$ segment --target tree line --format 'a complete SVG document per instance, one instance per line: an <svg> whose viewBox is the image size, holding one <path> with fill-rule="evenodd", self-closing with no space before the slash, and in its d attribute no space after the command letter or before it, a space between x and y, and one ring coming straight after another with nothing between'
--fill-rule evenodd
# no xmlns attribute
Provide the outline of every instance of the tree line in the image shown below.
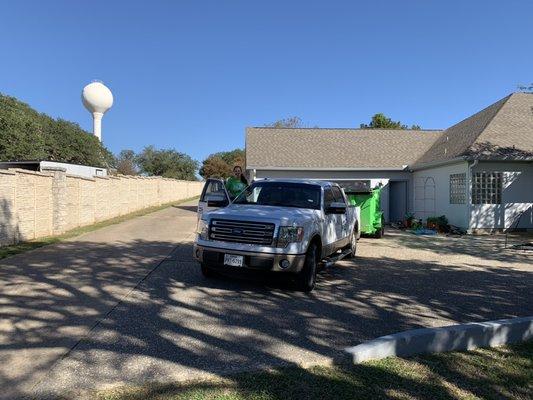
<svg viewBox="0 0 533 400"><path fill-rule="evenodd" d="M368 124L364 123L360 123L360 129L390 129L413 130L419 130L422 128L418 125L414 124L409 127L409 126L399 121L395 121L388 117L382 113L377 113L372 116L371 120ZM265 125L265 127L282 128L307 128L300 117L292 116ZM318 128L316 125L314 128Z"/></svg>
<svg viewBox="0 0 533 400"><path fill-rule="evenodd" d="M78 124L61 119L55 119L45 114L38 112L29 106L13 97L7 96L0 93L0 161L23 160L44 160L59 161L103 167L108 167L113 161L113 154L102 145L94 135L87 134Z"/></svg>
<svg viewBox="0 0 533 400"><path fill-rule="evenodd" d="M239 165L244 169L245 164L244 157L244 150L240 149L236 149L231 151L214 153L210 155L200 164L184 153L180 153L173 149L156 149L152 146L147 146L141 152L137 154L132 150L122 150L116 158L116 171L121 174L128 175L138 175L161 176L179 179L196 180L196 172L199 167L199 175L203 178L217 177L218 178L227 178L232 174L232 170L235 165Z"/></svg>
<svg viewBox="0 0 533 400"><path fill-rule="evenodd" d="M197 171L202 178L216 177L225 178L230 176L235 165L245 168L245 151L241 149L215 153L210 155L200 163L186 154L173 149L157 149L153 146L148 146L138 153L131 150L123 150L115 156L93 135L82 129L78 124L61 119L55 119L34 109L13 97L0 94L0 161L25 160L46 160L80 164L107 168L112 172L128 175L161 176L171 178L189 180L198 180ZM378 113L373 116L369 124L360 124L361 129L408 129L406 125ZM294 116L264 126L278 128L304 128L301 118ZM419 125L412 125L409 129L420 129Z"/></svg>
<svg viewBox="0 0 533 400"><path fill-rule="evenodd" d="M204 179L211 176L226 177L230 175L235 162L244 167L244 151L240 149L212 154L201 164L186 154L173 149L157 149L153 146L148 146L138 153L131 150L124 150L115 156L93 135L81 128L78 124L62 119L55 119L43 113L40 113L18 99L0 93L0 161L46 160L87 165L109 169L110 173L114 172L127 175L160 176L188 180L197 180L197 170Z"/></svg>

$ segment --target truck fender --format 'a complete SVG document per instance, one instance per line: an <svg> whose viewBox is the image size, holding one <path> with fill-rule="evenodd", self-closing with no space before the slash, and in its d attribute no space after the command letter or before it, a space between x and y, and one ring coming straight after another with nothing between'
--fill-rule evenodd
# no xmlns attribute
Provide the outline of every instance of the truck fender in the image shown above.
<svg viewBox="0 0 533 400"><path fill-rule="evenodd" d="M316 243L318 246L319 258L321 258L322 254L322 246L323 246L321 237L318 232L316 232L312 234L308 244L307 246L306 253L312 243Z"/></svg>

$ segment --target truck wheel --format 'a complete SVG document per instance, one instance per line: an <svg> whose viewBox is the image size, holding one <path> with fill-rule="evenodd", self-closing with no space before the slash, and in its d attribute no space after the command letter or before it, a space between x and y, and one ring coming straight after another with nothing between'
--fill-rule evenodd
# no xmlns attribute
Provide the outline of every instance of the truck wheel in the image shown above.
<svg viewBox="0 0 533 400"><path fill-rule="evenodd" d="M204 263L201 263L201 269L202 275L206 278L212 278L214 275L214 271L210 268Z"/></svg>
<svg viewBox="0 0 533 400"><path fill-rule="evenodd" d="M350 253L344 258L350 259L355 257L356 256L357 246L357 233L354 231L352 235L350 240L350 244L346 248L350 250Z"/></svg>
<svg viewBox="0 0 533 400"><path fill-rule="evenodd" d="M297 276L297 282L299 289L305 292L309 292L313 290L315 286L316 282L317 264L317 248L316 244L312 243L309 247L307 251L303 268L301 272Z"/></svg>

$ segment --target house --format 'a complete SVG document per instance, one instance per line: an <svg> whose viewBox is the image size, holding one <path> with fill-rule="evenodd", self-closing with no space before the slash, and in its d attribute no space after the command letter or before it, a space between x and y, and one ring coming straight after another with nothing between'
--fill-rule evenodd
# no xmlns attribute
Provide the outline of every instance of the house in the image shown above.
<svg viewBox="0 0 533 400"><path fill-rule="evenodd" d="M505 229L518 222L518 228L533 229L533 93L513 93L446 130L417 130L286 128L255 127L246 129L246 148L247 172L254 178L284 177L324 179L346 184L356 181L370 181L371 187L382 185L382 206L386 222L403 220L406 212L413 212L417 218L445 215L450 223L471 231Z"/></svg>
<svg viewBox="0 0 533 400"><path fill-rule="evenodd" d="M44 170L51 168L61 168L65 169L67 174L85 177L102 176L107 176L107 168L102 168L77 164L40 160L31 160L27 161L14 161L0 162L0 169L17 168L41 172Z"/></svg>

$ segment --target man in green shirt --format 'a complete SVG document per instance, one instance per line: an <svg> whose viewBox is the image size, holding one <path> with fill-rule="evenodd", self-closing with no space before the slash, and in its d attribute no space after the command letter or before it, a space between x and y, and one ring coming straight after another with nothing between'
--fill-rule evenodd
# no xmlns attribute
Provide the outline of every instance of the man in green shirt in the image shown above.
<svg viewBox="0 0 533 400"><path fill-rule="evenodd" d="M226 188L231 198L233 199L243 191L248 185L248 183L242 172L242 168L239 166L235 166L233 169L233 176L229 177L226 182Z"/></svg>

